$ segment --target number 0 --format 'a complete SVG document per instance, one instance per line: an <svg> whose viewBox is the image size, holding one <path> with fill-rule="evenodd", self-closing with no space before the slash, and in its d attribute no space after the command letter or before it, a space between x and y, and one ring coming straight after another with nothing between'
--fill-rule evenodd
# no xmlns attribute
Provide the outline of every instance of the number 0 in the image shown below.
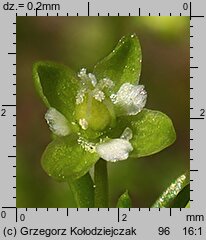
<svg viewBox="0 0 206 240"><path fill-rule="evenodd" d="M20 215L20 220L23 221L25 221L25 215L23 214Z"/></svg>
<svg viewBox="0 0 206 240"><path fill-rule="evenodd" d="M6 213L7 212L3 211L1 213L1 218L6 218Z"/></svg>
<svg viewBox="0 0 206 240"><path fill-rule="evenodd" d="M188 3L184 3L183 5L183 9L186 10L188 10Z"/></svg>

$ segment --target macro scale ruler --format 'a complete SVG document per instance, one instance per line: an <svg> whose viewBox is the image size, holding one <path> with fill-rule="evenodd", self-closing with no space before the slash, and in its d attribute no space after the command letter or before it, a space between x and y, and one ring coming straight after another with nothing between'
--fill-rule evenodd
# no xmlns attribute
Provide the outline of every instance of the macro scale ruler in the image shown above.
<svg viewBox="0 0 206 240"><path fill-rule="evenodd" d="M124 1L97 0L93 1L60 1L56 0L30 1L21 0L17 1L7 0L2 0L0 4L1 52L0 108L1 112L0 119L1 146L0 177L1 196L0 201L0 239L44 239L48 238L53 239L108 239L112 237L116 239L142 239L146 240L155 239L206 239L206 226L205 222L206 212L205 204L206 200L205 186L206 176L206 164L203 152L206 140L206 124L205 117L206 101L205 90L206 84L204 76L205 64L206 20L205 18L206 6L205 0L199 1L152 1L147 0L141 1L130 0ZM16 208L16 92L16 16L190 16L190 164L191 198L191 209L165 209L152 208L116 209L85 209L25 208ZM122 236L125 232L131 235ZM89 231L84 231L84 227Z"/></svg>

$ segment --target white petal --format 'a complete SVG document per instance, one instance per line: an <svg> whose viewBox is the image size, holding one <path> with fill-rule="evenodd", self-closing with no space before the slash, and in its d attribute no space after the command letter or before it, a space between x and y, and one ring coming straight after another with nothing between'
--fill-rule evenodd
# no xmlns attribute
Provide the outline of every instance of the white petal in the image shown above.
<svg viewBox="0 0 206 240"><path fill-rule="evenodd" d="M124 139L113 139L108 142L103 143L97 146L96 149L97 153L101 156L100 157L107 161L110 161L115 162L121 160L125 160L128 158L129 152L133 150L132 146L129 141L128 141Z"/></svg>
<svg viewBox="0 0 206 240"><path fill-rule="evenodd" d="M58 111L54 108L49 108L46 114L45 113L45 118L50 129L53 133L59 136L65 136L69 134L70 133L70 129L69 128L67 119Z"/></svg>
<svg viewBox="0 0 206 240"><path fill-rule="evenodd" d="M142 85L133 85L129 83L124 83L120 88L116 94L112 94L111 99L116 106L117 104L119 111L119 115L135 115L143 109L146 103L147 95L146 91L144 90L144 86Z"/></svg>

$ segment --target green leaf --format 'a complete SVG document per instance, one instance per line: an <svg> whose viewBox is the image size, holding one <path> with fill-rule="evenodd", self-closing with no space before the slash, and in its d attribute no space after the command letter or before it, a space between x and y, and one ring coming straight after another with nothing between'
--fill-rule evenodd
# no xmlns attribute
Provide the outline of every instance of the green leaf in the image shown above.
<svg viewBox="0 0 206 240"><path fill-rule="evenodd" d="M122 133L127 126L132 130L133 136L130 141L133 147L133 151L131 152L130 157L141 157L150 155L158 152L171 145L176 139L176 135L171 119L166 115L161 112L147 109L143 109L141 112L134 116L130 116L122 117L118 118L117 126L118 126L115 130L111 130L109 137L112 138L121 136Z"/></svg>
<svg viewBox="0 0 206 240"><path fill-rule="evenodd" d="M91 167L95 164L99 157L96 153L92 153L84 149L81 145L77 143L77 137L72 135L69 136L57 138L50 143L45 150L42 156L41 162L44 169L48 175L60 181L65 181L69 180L72 181L77 179L81 177L87 173Z"/></svg>
<svg viewBox="0 0 206 240"><path fill-rule="evenodd" d="M153 205L152 207L155 208L167 208L165 207L174 208L180 208L185 207L188 202L190 198L189 174L187 172L179 177L173 182L171 184L161 195Z"/></svg>
<svg viewBox="0 0 206 240"><path fill-rule="evenodd" d="M98 80L99 79L108 78L112 80L115 84L114 91L118 91L121 85L126 82L133 83L138 83L141 71L141 63L142 59L140 43L136 35L132 35L130 36L126 36L121 39L113 51L106 57L98 63L96 65L94 68L94 73Z"/></svg>
<svg viewBox="0 0 206 240"><path fill-rule="evenodd" d="M36 89L42 99L47 107L52 107L56 109L60 112L71 122L74 118L73 114L75 109L75 100L78 88L79 88L79 83L76 74L66 66L50 62L36 62L33 67L33 77Z"/></svg>
<svg viewBox="0 0 206 240"><path fill-rule="evenodd" d="M124 193L120 196L118 200L117 205L116 207L119 208L131 208L132 206L131 198L130 197L128 193L128 190L126 190L125 193Z"/></svg>
<svg viewBox="0 0 206 240"><path fill-rule="evenodd" d="M87 174L78 179L74 181L69 181L68 183L72 192L76 203L78 208L93 208L94 206L94 185L91 177L89 173L87 173Z"/></svg>

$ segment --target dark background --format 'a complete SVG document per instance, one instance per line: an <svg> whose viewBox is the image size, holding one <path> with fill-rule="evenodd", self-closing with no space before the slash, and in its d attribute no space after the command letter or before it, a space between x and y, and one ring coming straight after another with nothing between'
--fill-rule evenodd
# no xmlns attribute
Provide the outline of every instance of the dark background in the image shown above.
<svg viewBox="0 0 206 240"><path fill-rule="evenodd" d="M46 109L35 91L32 79L32 65L35 61L48 60L64 64L77 71L84 67L91 71L96 62L111 52L122 35L136 33L140 40L143 58L140 83L144 85L148 93L147 108L159 110L170 116L173 121L177 135L177 140L173 145L161 152L148 157L135 160L118 162L114 164L109 164L110 201L113 208L118 197L128 188L135 207L150 207L162 191L177 177L189 168L189 17L183 17L17 17L17 207L76 207L69 189L66 183L57 183L44 173L40 164L41 155L47 145L51 141L50 132L44 118Z"/></svg>

